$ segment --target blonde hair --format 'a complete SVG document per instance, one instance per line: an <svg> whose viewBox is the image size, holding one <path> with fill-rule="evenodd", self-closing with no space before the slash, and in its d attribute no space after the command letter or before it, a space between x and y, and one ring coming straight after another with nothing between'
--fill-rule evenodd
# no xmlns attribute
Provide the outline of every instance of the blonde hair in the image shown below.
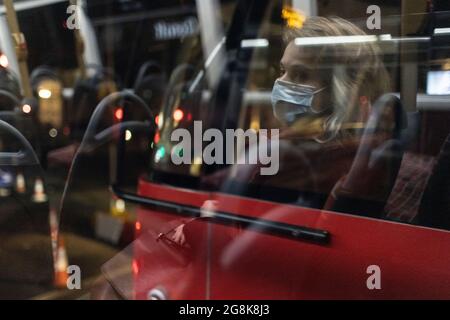
<svg viewBox="0 0 450 320"><path fill-rule="evenodd" d="M324 129L328 136L327 141L339 135L345 123L355 122L359 114L359 96L367 96L373 102L389 89L390 83L388 74L380 57L380 50L375 42L366 42L362 41L353 43L339 43L331 45L325 45L305 46L303 53L311 56L317 66L330 65L333 69L330 85L332 90L333 111L324 123ZM360 28L348 21L337 17L328 18L320 17L312 17L307 19L301 28L287 29L284 33L284 41L286 46L297 38L310 37L345 36L366 35Z"/></svg>

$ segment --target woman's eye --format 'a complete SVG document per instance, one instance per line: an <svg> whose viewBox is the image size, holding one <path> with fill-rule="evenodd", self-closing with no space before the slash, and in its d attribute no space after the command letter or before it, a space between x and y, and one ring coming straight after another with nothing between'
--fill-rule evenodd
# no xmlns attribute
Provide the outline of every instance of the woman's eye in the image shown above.
<svg viewBox="0 0 450 320"><path fill-rule="evenodd" d="M303 71L297 71L296 73L295 71L294 79L299 82L304 81L305 81L309 80L309 76L307 72Z"/></svg>

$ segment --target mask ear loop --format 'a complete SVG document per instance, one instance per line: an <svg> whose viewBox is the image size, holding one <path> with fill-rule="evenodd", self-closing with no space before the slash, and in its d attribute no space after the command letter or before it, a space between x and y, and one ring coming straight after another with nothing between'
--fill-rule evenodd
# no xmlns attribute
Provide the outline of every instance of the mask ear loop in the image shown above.
<svg viewBox="0 0 450 320"><path fill-rule="evenodd" d="M313 92L313 95L317 94L323 91L329 87L327 86L324 87Z"/></svg>

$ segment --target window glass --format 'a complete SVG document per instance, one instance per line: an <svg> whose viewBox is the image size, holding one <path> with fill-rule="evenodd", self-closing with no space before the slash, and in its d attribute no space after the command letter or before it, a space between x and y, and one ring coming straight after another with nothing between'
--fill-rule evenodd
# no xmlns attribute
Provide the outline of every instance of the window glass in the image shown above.
<svg viewBox="0 0 450 320"><path fill-rule="evenodd" d="M448 78L449 71L448 30L448 13L444 7L437 10L424 3L408 6L399 2L373 4L382 11L382 19L378 27L366 12L367 4L351 0L345 6L329 1L305 2L289 1L269 1L265 8L249 8L255 16L247 19L238 37L239 47L226 51L227 64L216 87L208 87L208 82L203 80L196 97L177 92L175 100L183 105L195 101L192 105L198 110L186 125L189 132L194 134L193 120L202 120L206 128L220 123L219 130L236 129L266 135L279 151L279 171L273 175L261 175L261 166L248 164L212 165L198 161L188 166L173 166L168 159L164 166L163 157L182 150L173 150L170 146L157 149L155 155L155 167L188 177L202 177L195 180L200 188L219 190L244 196L339 212L448 229L448 204L442 190L448 190L446 162L448 150L445 141L449 133L448 122L450 116ZM255 146L248 137L233 150L240 156L246 157ZM271 136L271 129L279 129L279 135ZM185 80L183 87L192 83Z"/></svg>
<svg viewBox="0 0 450 320"><path fill-rule="evenodd" d="M206 19L204 23L212 24L211 31L207 28L197 30L194 34L178 39L176 45L177 49L172 52L177 55L172 61L174 65L165 69L171 71L159 112L157 112L155 121L158 129L152 144L152 177L157 181L163 181L181 185L198 186L203 164L200 157L196 157L193 151L194 145L189 150L176 147L177 143L173 142L171 138L173 131L179 129L184 129L194 136L194 124L201 122L205 129L212 126L211 121L216 117L214 104L210 103L213 92L216 88L210 84L215 83L220 79L220 65L224 60L225 47L224 42L225 33L229 26L235 5L235 1L216 1L211 5L203 3L203 7L192 5L198 15L194 17L199 21ZM189 164L174 164L171 155L175 153L181 156L186 152L190 152L193 161ZM162 54L166 55L167 49L160 50Z"/></svg>

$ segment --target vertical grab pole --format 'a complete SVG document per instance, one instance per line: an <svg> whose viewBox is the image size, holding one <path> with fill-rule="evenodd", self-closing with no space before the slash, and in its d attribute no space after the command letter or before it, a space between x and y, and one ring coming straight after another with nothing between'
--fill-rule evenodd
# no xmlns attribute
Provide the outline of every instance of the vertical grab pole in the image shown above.
<svg viewBox="0 0 450 320"><path fill-rule="evenodd" d="M15 9L12 0L3 0L6 11L6 17L7 21L15 47L17 57L18 61L21 81L21 85L24 97L30 99L33 97L29 76L29 72L27 63L28 53L26 42L24 35L20 30Z"/></svg>
<svg viewBox="0 0 450 320"><path fill-rule="evenodd" d="M72 31L74 31L75 43L77 60L80 72L80 78L85 79L87 75L86 68L85 59L84 61L85 45L84 40L82 36L79 28L76 28ZM76 14L79 15L81 9L77 8L80 4L78 0L70 0L70 4L76 7L77 9ZM76 18L79 19L79 17Z"/></svg>

